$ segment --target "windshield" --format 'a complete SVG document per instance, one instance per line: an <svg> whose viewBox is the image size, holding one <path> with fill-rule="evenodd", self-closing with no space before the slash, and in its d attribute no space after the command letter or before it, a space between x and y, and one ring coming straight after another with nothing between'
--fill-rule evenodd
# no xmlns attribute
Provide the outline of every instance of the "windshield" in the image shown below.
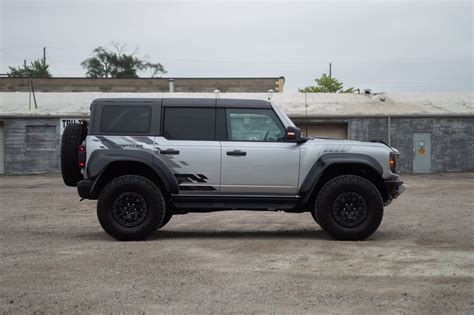
<svg viewBox="0 0 474 315"><path fill-rule="evenodd" d="M291 127L296 127L295 125L287 115L281 109L277 103L273 102L271 104L275 111L278 116L286 127L293 126Z"/></svg>

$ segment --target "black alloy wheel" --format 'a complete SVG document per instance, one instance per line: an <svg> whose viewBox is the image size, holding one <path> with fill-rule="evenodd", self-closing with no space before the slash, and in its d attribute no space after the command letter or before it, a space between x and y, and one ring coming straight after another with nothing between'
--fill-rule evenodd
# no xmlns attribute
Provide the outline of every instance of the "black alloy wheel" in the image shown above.
<svg viewBox="0 0 474 315"><path fill-rule="evenodd" d="M132 227L140 225L145 219L148 213L148 208L145 200L142 196L135 192L126 192L117 196L113 204L113 216L116 221L120 224L126 227Z"/></svg>
<svg viewBox="0 0 474 315"><path fill-rule="evenodd" d="M337 196L333 204L332 209L332 213L334 218L337 222L343 226L348 227L354 227L361 224L367 217L367 204L362 196L354 192L346 192Z"/></svg>

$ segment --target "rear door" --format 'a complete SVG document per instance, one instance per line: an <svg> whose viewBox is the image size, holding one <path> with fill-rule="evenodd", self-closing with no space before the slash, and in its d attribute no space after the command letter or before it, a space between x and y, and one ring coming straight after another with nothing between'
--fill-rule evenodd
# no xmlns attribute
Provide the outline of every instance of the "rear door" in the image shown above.
<svg viewBox="0 0 474 315"><path fill-rule="evenodd" d="M299 146L293 142L284 142L285 127L271 108L218 108L218 125L225 124L225 140L221 142L222 146L221 160L222 158L221 194L280 195L289 195L293 196L297 193L299 166Z"/></svg>
<svg viewBox="0 0 474 315"><path fill-rule="evenodd" d="M168 99L163 101L162 113L161 136L155 138L155 154L171 168L179 184L180 194L211 194L219 191L220 177L220 142L216 140L215 119L216 115L215 100L196 100L188 101Z"/></svg>

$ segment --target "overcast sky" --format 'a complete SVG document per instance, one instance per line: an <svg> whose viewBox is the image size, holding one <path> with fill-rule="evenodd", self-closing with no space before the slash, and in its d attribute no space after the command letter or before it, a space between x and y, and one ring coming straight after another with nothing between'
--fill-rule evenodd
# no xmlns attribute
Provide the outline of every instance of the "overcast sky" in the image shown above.
<svg viewBox="0 0 474 315"><path fill-rule="evenodd" d="M257 3L246 1L186 1L131 1L0 0L0 73L7 73L9 65L21 65L24 59L31 60L42 56L42 47L47 46L47 57L53 76L85 76L80 64L96 46L106 46L115 41L128 44L132 50L138 44L141 53L150 55L150 61L162 63L168 71L167 77L245 77L286 76L286 91L295 91L300 87L311 84L313 79L328 71L328 63L333 62L333 75L342 81L346 87L350 86L388 92L473 91L473 20L474 10L472 1L355 1L261 1Z"/></svg>

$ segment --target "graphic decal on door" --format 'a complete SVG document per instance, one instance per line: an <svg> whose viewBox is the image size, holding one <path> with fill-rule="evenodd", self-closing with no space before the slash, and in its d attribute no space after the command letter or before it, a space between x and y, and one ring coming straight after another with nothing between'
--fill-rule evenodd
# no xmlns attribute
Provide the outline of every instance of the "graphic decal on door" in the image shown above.
<svg viewBox="0 0 474 315"><path fill-rule="evenodd" d="M178 182L180 190L187 191L216 191L217 189L210 185L188 185L194 183L198 184L207 183L207 177L203 174L181 174L175 170L182 168L179 163L185 166L190 166L186 161L180 161L176 162L173 157L160 154L160 149L154 141L154 137L142 136L89 136L87 145L88 149L87 151L89 155L96 149L106 149L137 150L148 151L158 159L162 160L167 166L171 168Z"/></svg>
<svg viewBox="0 0 474 315"><path fill-rule="evenodd" d="M183 174L175 173L174 175L178 181L180 190L205 191L216 191L216 190L213 186L209 185L210 186L196 185L180 185L183 183L207 183L207 179L208 179L205 175L201 174Z"/></svg>
<svg viewBox="0 0 474 315"><path fill-rule="evenodd" d="M175 174L179 184L180 183L185 182L206 183L208 178L205 175L201 174Z"/></svg>

